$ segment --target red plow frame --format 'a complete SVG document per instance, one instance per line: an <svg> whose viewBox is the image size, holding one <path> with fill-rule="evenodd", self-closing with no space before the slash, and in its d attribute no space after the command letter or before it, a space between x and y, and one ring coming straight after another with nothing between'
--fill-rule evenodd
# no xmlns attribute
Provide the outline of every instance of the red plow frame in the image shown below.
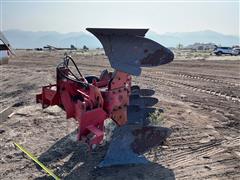
<svg viewBox="0 0 240 180"><path fill-rule="evenodd" d="M151 40L144 37L148 29L113 29L91 28L86 28L99 39L103 46L106 54L108 56L111 66L116 70L113 72L103 71L99 77L92 76L84 77L80 72L76 64L70 56L66 56L63 62L57 66L57 81L55 85L44 86L42 89L42 93L37 95L36 98L37 103L41 103L43 108L54 105L61 107L66 113L67 119L72 118L78 121L79 125L78 130L78 139L84 141L89 144L91 148L96 145L102 142L104 135L104 122L108 117L115 121L117 125L122 126L128 122L127 115L127 108L129 104L129 97L131 94L131 75L137 76L141 74L141 66L156 66L169 63L173 60L174 55L170 50ZM71 60L78 73L78 76L71 71L68 65Z"/></svg>
<svg viewBox="0 0 240 180"><path fill-rule="evenodd" d="M129 99L131 88L131 76L126 73L118 71L108 73L107 71L104 71L100 77L95 79L91 79L91 85L84 77L79 82L75 80L68 78L71 73L66 64L62 63L61 66L57 68L57 84L42 87L42 93L37 95L36 98L37 103L41 103L43 108L47 108L49 106L57 105L65 110L67 119L72 118L76 119L79 124L78 139L87 142L91 147L101 143L104 135L104 120L111 117L119 126L124 125L127 121L127 107L129 104ZM70 56L66 56L64 60L71 58Z"/></svg>

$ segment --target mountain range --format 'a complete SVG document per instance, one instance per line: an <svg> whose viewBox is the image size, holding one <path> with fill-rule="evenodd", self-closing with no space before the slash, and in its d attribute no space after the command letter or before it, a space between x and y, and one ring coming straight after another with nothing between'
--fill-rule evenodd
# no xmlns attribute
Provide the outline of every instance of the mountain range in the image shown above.
<svg viewBox="0 0 240 180"><path fill-rule="evenodd" d="M53 31L36 31L38 32L18 30L16 29L14 30L9 30L3 31L4 35L6 36L14 48L37 48L42 47L48 44L53 46L60 47L70 47L71 44L79 48L81 48L85 45L90 48L102 47L99 41L92 35L90 33L80 32L61 33ZM208 30L204 30L206 31L185 32L167 33L161 34L155 33L157 32L149 31L146 35L146 37L158 42L163 45L167 47L176 47L179 43L185 46L191 44L198 42L199 43L213 43L217 45L228 46L239 45L240 41L239 36L228 35L222 34L214 31Z"/></svg>

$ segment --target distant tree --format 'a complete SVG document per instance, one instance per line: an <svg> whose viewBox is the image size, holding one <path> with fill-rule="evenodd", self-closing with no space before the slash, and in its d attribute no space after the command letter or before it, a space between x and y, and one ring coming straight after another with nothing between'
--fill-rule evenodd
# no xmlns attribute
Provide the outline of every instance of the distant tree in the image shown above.
<svg viewBox="0 0 240 180"><path fill-rule="evenodd" d="M182 49L183 47L183 45L179 43L177 46L177 49Z"/></svg>
<svg viewBox="0 0 240 180"><path fill-rule="evenodd" d="M88 47L84 45L83 48L83 50L88 51L90 49Z"/></svg>
<svg viewBox="0 0 240 180"><path fill-rule="evenodd" d="M72 46L71 44L70 49L74 50L77 50L77 48L73 45Z"/></svg>
<svg viewBox="0 0 240 180"><path fill-rule="evenodd" d="M199 46L198 45L197 50L204 50L204 47L203 46Z"/></svg>

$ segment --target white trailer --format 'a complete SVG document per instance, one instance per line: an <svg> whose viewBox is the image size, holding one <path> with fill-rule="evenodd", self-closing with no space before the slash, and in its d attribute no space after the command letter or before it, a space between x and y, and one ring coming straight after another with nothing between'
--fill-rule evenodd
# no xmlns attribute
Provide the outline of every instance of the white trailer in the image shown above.
<svg viewBox="0 0 240 180"><path fill-rule="evenodd" d="M5 37L1 31L0 32L0 65L3 64L7 64L9 59L10 54L15 55L15 54L9 42L6 37Z"/></svg>

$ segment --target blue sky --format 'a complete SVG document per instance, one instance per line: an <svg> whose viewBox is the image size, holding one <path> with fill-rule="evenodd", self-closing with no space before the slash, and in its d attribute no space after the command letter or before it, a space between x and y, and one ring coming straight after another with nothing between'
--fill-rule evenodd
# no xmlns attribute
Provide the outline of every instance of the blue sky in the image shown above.
<svg viewBox="0 0 240 180"><path fill-rule="evenodd" d="M207 30L211 30L230 35L239 35L239 1L197 1L183 1L179 2L175 1L167 2L168 1L160 2L116 2L75 2L66 2L54 0L50 2L37 2L35 1L29 2L18 0L0 0L1 7L0 11L1 19L1 30L14 29L37 31L79 32L84 31L86 27L113 27L117 28L121 27L132 28L148 28L160 34L168 32L185 32Z"/></svg>

